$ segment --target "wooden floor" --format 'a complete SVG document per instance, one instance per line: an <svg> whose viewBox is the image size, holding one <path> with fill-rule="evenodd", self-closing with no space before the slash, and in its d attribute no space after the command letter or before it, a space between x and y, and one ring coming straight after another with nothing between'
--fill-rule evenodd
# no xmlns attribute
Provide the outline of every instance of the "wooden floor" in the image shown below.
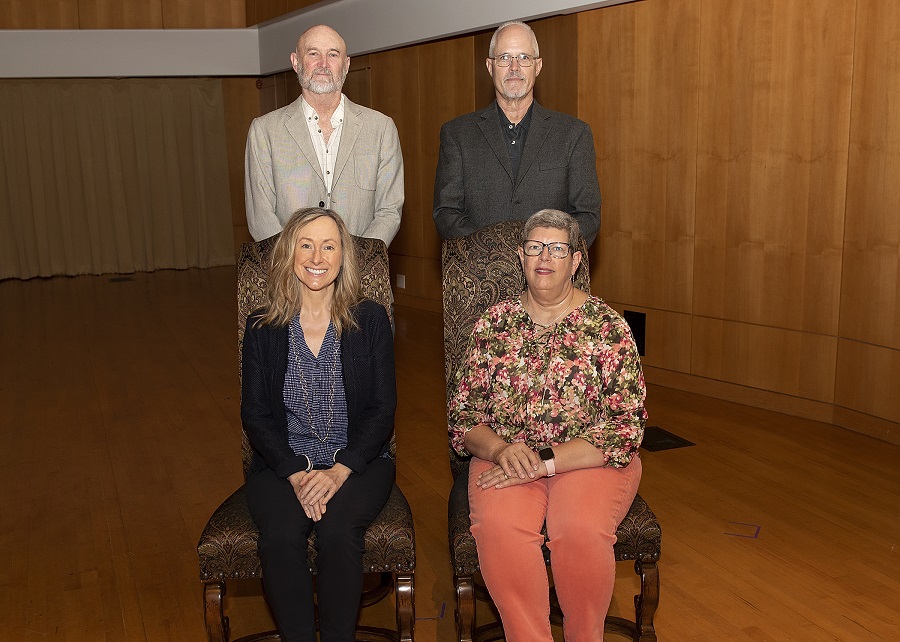
<svg viewBox="0 0 900 642"><path fill-rule="evenodd" d="M241 482L239 413L233 268L138 274L121 281L103 276L0 282L0 641L203 641L205 637L195 545L208 516ZM658 515L663 529L661 601L656 621L660 641L900 641L900 449L839 428L658 387L649 388L650 422L697 444L687 448L645 453L641 492ZM446 531L446 500L450 483L446 447L441 320L437 314L397 307L399 481L415 514L418 563L416 574L417 640L453 640L453 590ZM257 581L230 585L226 606L235 636L271 626ZM628 565L621 564L613 608L627 610L637 583ZM366 617L390 623L390 608Z"/></svg>

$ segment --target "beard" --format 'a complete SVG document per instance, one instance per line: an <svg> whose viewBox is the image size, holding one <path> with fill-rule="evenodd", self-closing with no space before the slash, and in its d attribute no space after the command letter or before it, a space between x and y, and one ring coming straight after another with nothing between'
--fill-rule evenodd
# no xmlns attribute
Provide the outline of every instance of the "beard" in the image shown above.
<svg viewBox="0 0 900 642"><path fill-rule="evenodd" d="M529 91L528 83L521 72L511 72L502 80L504 81L500 84L502 89L501 94L505 99L516 99L521 98L527 95ZM518 87L511 87L506 84L506 81L512 78L518 79L522 81Z"/></svg>
<svg viewBox="0 0 900 642"><path fill-rule="evenodd" d="M330 69L322 67L313 69L307 75L302 68L297 73L298 80L301 87L313 93L320 94L336 93L341 91L346 75L340 71L336 79ZM314 80L314 76L318 74L327 74L329 80Z"/></svg>

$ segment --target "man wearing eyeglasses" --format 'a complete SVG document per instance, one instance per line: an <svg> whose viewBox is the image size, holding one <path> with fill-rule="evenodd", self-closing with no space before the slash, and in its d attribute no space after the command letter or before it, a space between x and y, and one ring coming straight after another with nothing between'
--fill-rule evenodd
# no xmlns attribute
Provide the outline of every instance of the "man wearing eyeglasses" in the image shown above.
<svg viewBox="0 0 900 642"><path fill-rule="evenodd" d="M518 20L499 26L491 40L486 66L495 87L496 100L487 108L459 117L444 124L441 130L440 152L434 188L433 215L438 232L444 239L464 236L494 223L507 220L525 220L540 209L557 209L570 213L577 221L589 246L599 231L601 203L592 133L588 125L574 117L544 108L534 100L534 85L542 65L537 40L531 28Z"/></svg>

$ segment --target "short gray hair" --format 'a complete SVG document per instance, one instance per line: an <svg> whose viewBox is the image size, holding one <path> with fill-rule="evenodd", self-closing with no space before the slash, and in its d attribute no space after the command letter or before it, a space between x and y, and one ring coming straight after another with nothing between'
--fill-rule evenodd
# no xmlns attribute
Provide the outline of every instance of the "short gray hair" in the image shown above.
<svg viewBox="0 0 900 642"><path fill-rule="evenodd" d="M501 31L510 26L516 25L525 28L530 36L533 48L534 56L535 58L540 57L538 43L535 34L529 25L521 21L509 21L502 24L497 28L492 36L489 47L489 58L494 58L496 41Z"/></svg>
<svg viewBox="0 0 900 642"><path fill-rule="evenodd" d="M529 217L523 227L521 242L523 243L528 239L535 228L549 228L563 230L567 232L571 252L579 251L579 241L581 237L579 224L576 219L569 214L560 210L550 209L542 209Z"/></svg>

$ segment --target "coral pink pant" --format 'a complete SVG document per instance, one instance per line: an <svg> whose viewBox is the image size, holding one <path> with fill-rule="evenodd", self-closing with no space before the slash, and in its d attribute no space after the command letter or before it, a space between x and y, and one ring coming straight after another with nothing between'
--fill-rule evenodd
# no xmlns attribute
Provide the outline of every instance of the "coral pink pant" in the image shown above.
<svg viewBox="0 0 900 642"><path fill-rule="evenodd" d="M640 458L636 456L627 468L595 468L572 471L510 488L481 490L475 482L479 474L494 465L478 458L471 459L469 474L469 498L473 535L476 540L482 576L500 613L507 642L552 642L549 614L549 582L541 550L543 525L546 520L555 588L564 616L564 630L566 642L600 642L603 638L604 622L614 588L615 564L613 548L617 526L627 513L637 491L642 469Z"/></svg>

